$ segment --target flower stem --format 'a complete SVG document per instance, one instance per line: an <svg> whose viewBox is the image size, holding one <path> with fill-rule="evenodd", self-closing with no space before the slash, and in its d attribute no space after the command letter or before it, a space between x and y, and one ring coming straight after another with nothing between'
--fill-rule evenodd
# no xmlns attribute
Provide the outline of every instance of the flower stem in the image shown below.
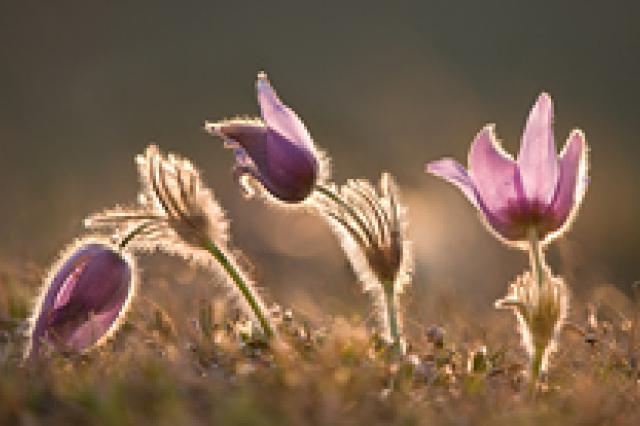
<svg viewBox="0 0 640 426"><path fill-rule="evenodd" d="M529 231L530 253L530 262L533 276L537 286L537 291L535 292L537 299L536 304L540 305L543 300L547 298L546 292L547 288L544 284L544 263L542 250L539 239L538 234L536 229L532 227ZM532 385L534 387L542 372L542 363L545 349L549 342L541 342L536 339L536 333L532 332L533 338L533 355L531 361L531 373Z"/></svg>
<svg viewBox="0 0 640 426"><path fill-rule="evenodd" d="M132 241L135 237L144 232L148 227L152 225L152 221L143 222L129 231L121 240L118 244L118 249L124 249L128 243Z"/></svg>
<svg viewBox="0 0 640 426"><path fill-rule="evenodd" d="M388 327L392 341L393 350L399 354L401 351L401 342L396 303L397 299L393 290L393 283L384 283L383 285L384 289L385 301L387 312Z"/></svg>
<svg viewBox="0 0 640 426"><path fill-rule="evenodd" d="M220 248L215 245L215 243L208 239L204 239L202 243L203 248L207 250L216 260L220 264L242 294L254 314L258 320L266 337L269 339L273 337L274 333L273 329L263 310L263 305L258 302L258 297L245 281L241 274Z"/></svg>
<svg viewBox="0 0 640 426"><path fill-rule="evenodd" d="M538 344L534 344L534 355L531 361L531 370L532 384L536 382L542 372L542 362L544 354L545 348Z"/></svg>
<svg viewBox="0 0 640 426"><path fill-rule="evenodd" d="M529 231L530 255L530 262L532 270L532 273L537 284L539 291L541 288L543 283L544 273L543 269L542 250L539 239L538 234L536 229L532 227Z"/></svg>

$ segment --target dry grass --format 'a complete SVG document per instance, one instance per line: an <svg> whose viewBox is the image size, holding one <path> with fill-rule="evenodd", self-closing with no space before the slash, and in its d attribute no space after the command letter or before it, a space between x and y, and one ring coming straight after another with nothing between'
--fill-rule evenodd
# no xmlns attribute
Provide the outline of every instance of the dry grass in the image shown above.
<svg viewBox="0 0 640 426"><path fill-rule="evenodd" d="M586 336L569 329L563 333L559 352L554 355L548 381L534 396L525 382L525 358L514 330L514 319L510 314L498 315L485 332L469 333L477 319L457 311L450 324L443 324L446 333L442 344L427 337L426 328L418 325L408 326L409 356L396 360L377 343L366 322L339 318L306 318L297 313L280 315L279 327L283 342L270 349L246 334L244 324L236 318L237 312L216 296L215 290L198 293L199 277L187 268L178 268L172 283L149 270L142 281L146 296L138 298L122 330L105 347L86 355L56 355L35 365L21 366L22 337L29 303L39 284L42 271L36 266L1 264L0 275L0 424L38 425L99 424L109 425L154 424L296 425L301 424L412 424L499 425L636 424L640 415L639 352L635 340L638 309L629 298L611 287L601 287L586 299L600 306ZM584 307L574 300L573 312L582 320L581 328L589 329ZM486 358L476 351L486 345Z"/></svg>

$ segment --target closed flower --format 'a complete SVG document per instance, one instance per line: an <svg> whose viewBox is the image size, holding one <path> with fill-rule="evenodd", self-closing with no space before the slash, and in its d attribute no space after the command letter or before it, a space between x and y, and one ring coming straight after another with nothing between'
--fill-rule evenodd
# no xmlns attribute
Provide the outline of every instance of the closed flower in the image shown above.
<svg viewBox="0 0 640 426"><path fill-rule="evenodd" d="M223 138L227 146L235 151L236 161L234 172L237 179L241 181L247 177L258 183L274 198L285 203L298 203L307 199L324 173L323 157L315 147L310 134L302 121L295 112L281 101L264 73L259 73L256 85L257 95L261 110L261 119L232 119L204 125L208 132Z"/></svg>
<svg viewBox="0 0 640 426"><path fill-rule="evenodd" d="M133 260L107 243L89 240L84 240L67 250L48 275L31 321L27 356L38 356L43 341L57 350L81 352L98 345L116 330L121 318L126 311L134 289L134 273Z"/></svg>

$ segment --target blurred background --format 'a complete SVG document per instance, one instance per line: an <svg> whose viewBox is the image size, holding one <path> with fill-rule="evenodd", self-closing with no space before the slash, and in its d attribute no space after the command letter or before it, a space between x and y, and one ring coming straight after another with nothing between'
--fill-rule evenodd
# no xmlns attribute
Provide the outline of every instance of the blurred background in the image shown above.
<svg viewBox="0 0 640 426"><path fill-rule="evenodd" d="M549 250L553 271L566 277L577 298L595 285L611 283L626 291L640 276L640 238L638 189L640 69L640 3L584 1L546 2L462 2L440 1L388 2L217 1L55 2L25 0L0 3L0 254L3 263L27 261L45 269L64 245L82 233L82 218L92 211L133 200L139 187L132 157L150 142L192 158L232 218L233 242L253 264L252 274L273 300L307 313L365 315L367 301L330 231L319 219L300 212L284 212L265 205L261 200L244 200L231 177L232 153L202 130L202 122L241 114L258 115L253 85L257 71L265 70L281 96L305 121L317 144L331 155L336 182L355 176L377 180L383 169L396 175L409 208L410 230L416 253L416 276L406 298L412 321L443 321L452 306L475 312L491 312L494 300L504 294L507 283L527 266L527 256L504 247L483 229L474 210L452 186L423 173L424 163L449 154L465 162L470 141L485 123L493 122L506 148L516 154L525 117L540 91L550 91L556 105L555 136L560 149L572 127L584 129L591 149L591 184L576 223L567 235ZM143 259L144 272L164 275L164 289L143 280L143 292L173 295L189 303L191 272L175 260L157 254ZM215 293L201 276L199 288Z"/></svg>

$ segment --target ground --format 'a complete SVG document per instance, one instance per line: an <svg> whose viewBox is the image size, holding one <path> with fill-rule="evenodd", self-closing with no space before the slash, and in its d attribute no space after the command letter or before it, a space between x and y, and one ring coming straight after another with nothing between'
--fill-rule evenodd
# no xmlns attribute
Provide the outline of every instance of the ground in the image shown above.
<svg viewBox="0 0 640 426"><path fill-rule="evenodd" d="M527 381L525 356L516 333L512 314L497 315L482 333L470 325L481 320L458 313L450 324L407 325L407 356L400 357L388 352L376 337L368 321L357 318L307 318L294 310L279 313L279 342L268 346L254 335L229 302L214 294L185 302L185 308L169 309L150 297L138 296L121 330L105 346L86 354L52 354L35 363L22 363L26 319L44 269L39 266L4 264L0 269L0 425L38 425L98 424L103 425L152 424L296 425L305 424L492 425L636 424L640 415L640 379L636 339L638 310L631 298L611 287L602 287L586 298L596 308L588 321L586 302L574 301L573 312L578 321L563 332L558 351L553 357L548 377L534 390ZM161 287L167 284L151 274L149 287Z"/></svg>

